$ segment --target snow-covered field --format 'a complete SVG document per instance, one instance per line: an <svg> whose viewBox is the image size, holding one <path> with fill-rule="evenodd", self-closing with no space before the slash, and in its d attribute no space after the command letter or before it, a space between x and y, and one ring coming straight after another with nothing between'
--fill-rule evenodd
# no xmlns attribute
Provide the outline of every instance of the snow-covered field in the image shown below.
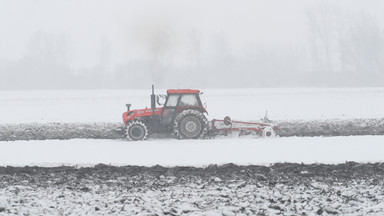
<svg viewBox="0 0 384 216"><path fill-rule="evenodd" d="M306 162L335 163L351 160L363 162L375 162L384 160L378 153L384 150L379 143L384 143L383 136L361 136L363 137L311 138L281 138L273 140L251 139L202 140L182 141L167 139L151 139L147 141L136 143L129 143L123 140L104 140L32 141L0 142L2 149L0 161L2 165L18 164L22 165L33 164L95 164L100 163L150 165L156 164L167 165L206 165L214 163L265 164L277 162ZM384 117L384 88L319 89L313 88L285 89L227 89L203 90L202 100L207 102L210 119L215 118L222 118L227 115L240 120L258 120L263 118L266 110L270 119L277 120L291 119L302 120L312 120L370 118L376 119ZM121 122L121 115L125 110L125 103L131 103L133 109L149 106L149 90L79 90L75 91L0 91L0 124L40 123L91 122ZM157 93L165 93L165 90L157 90Z"/></svg>
<svg viewBox="0 0 384 216"><path fill-rule="evenodd" d="M284 88L277 89L201 89L204 93L201 97L203 102L207 102L207 107L209 114L208 118L222 118L228 115L233 119L246 120L258 120L264 117L266 110L270 119L280 120L293 119L312 120L337 118L341 119L362 118L384 118L384 88L333 88L329 89L305 88ZM0 91L0 124L13 123L27 123L34 122L38 123L57 122L120 122L122 112L126 111L125 104L132 103L132 109L150 107L150 89L146 90L93 90L49 91ZM156 90L156 94L165 94L165 90Z"/></svg>
<svg viewBox="0 0 384 216"><path fill-rule="evenodd" d="M273 139L225 137L221 139L193 140L176 140L168 138L151 139L140 142L129 142L118 137L114 140L101 139L38 140L22 141L0 141L0 215L185 215L383 215L384 136L333 136L346 133L338 127L350 124L348 119L357 119L351 129L371 131L367 134L382 134L384 111L384 88L328 89L259 89L203 90L202 100L207 102L209 114L208 118L222 118L227 115L240 120L260 120L268 109L269 119L289 122L285 127L295 120L301 135L309 132L304 122L315 122L316 127L309 127L309 131L319 128L339 130L330 137L284 137ZM12 130L20 126L32 134L49 127L64 129L73 125L81 128L83 122L101 128L121 122L121 115L125 110L125 103L131 103L133 109L149 106L149 90L99 90L95 91L0 91L0 126L11 140L18 140ZM92 131L92 138L98 132L92 127L82 131ZM331 119L347 120L325 125ZM154 167L136 167L131 165L150 166ZM96 165L100 163L119 166ZM68 133L76 135L76 130ZM320 120L324 123L316 125ZM236 166L232 164L251 166Z"/></svg>
<svg viewBox="0 0 384 216"><path fill-rule="evenodd" d="M261 164L267 165L273 163L283 162L300 163L324 163L328 164L343 163L347 161L364 162L384 162L384 136L352 136L350 137L288 137L272 139L254 138L229 138L214 140L175 140L171 139L151 140L140 142L128 142L124 140L104 140L82 139L66 140L22 141L0 142L1 155L0 160L0 165L8 165L19 166L32 165L49 166L68 165L91 166L100 163L116 165L129 165L152 166L158 164L164 166L204 166L212 164L220 164L233 163L242 165Z"/></svg>
<svg viewBox="0 0 384 216"><path fill-rule="evenodd" d="M261 166L236 166L232 164L228 164L221 166L210 166L206 168L182 167L167 168L158 166L148 168L135 166L115 167L100 165L90 168L57 167L53 168L29 167L0 167L0 215L139 215L143 216L153 215L164 216L168 215L213 216L278 215L367 215L381 216L384 211L384 167L384 163L364 164L350 162L336 165L275 164L269 167Z"/></svg>

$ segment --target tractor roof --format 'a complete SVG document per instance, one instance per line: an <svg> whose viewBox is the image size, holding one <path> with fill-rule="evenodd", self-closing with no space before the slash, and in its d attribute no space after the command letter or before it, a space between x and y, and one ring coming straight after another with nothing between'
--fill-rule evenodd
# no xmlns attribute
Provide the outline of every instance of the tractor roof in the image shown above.
<svg viewBox="0 0 384 216"><path fill-rule="evenodd" d="M168 91L167 89L167 94L196 94L200 92L199 90L185 89L169 89Z"/></svg>

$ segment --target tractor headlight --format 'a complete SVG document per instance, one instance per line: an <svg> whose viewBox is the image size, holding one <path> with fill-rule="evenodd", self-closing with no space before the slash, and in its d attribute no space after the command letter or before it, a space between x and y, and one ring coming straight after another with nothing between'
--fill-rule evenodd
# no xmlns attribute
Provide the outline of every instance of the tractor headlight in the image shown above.
<svg viewBox="0 0 384 216"><path fill-rule="evenodd" d="M134 113L132 112L128 112L127 115L128 116L132 115Z"/></svg>

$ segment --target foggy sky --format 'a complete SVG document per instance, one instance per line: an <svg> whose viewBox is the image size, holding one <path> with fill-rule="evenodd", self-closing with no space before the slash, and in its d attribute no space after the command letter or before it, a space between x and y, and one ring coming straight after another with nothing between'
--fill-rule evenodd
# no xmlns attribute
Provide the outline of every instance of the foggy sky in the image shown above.
<svg viewBox="0 0 384 216"><path fill-rule="evenodd" d="M34 45L31 39L37 35L49 35L44 38L60 38L59 43L65 42L65 66L69 68L64 72L76 75L96 71L95 66L100 66L101 73L116 77L123 70L129 71L135 61L135 72L153 74L141 77L148 80L132 87L144 87L153 82L168 83L163 80L173 80L185 86L197 86L208 87L210 82L206 81L202 83L195 79L183 80L183 73L199 70L198 65L191 70L191 65L201 64L208 79L213 79L216 75L209 76L210 71L218 71L229 67L224 64L226 56L231 56L233 63L233 71L240 70L246 71L257 61L249 60L247 50L253 47L258 50L262 49L272 53L268 54L268 61L275 61L279 67L284 68L283 60L289 61L290 49L298 50L297 58L307 62L312 55L310 48L314 44L308 13L317 12L326 7L329 12L335 8L345 14L346 20L353 20L361 14L368 14L377 25L382 36L384 3L380 0L355 1L349 0L311 0L276 0L206 1L200 0L188 1L166 0L168 1L86 0L0 0L0 76L3 80L0 84L13 82L12 71L17 71L21 77L23 73L33 73L19 60L31 53ZM282 82L270 81L253 85L249 80L237 78L235 86L258 87L280 87ZM319 60L318 65L306 62L291 71L314 71L319 73L327 69L321 69L324 60ZM332 67L329 71L340 71L339 52L330 52L327 63L331 58ZM384 85L384 81L375 84L368 80L363 83L351 81L354 86L371 86ZM111 88L118 86L112 78L107 84L91 86L91 88ZM268 70L274 71L273 65L257 69L257 73L268 75ZM303 86L309 86L317 81L307 81L316 75L303 79ZM142 66L137 66L141 61L151 64L150 68L141 70ZM302 86L297 80L298 74L293 74L293 86ZM227 83L232 82L231 75L226 75ZM344 86L339 81L329 86ZM215 58L223 53L227 55L222 58ZM281 56L277 59L273 59L277 52ZM44 75L36 74L40 79L44 79ZM244 60L252 63L238 63ZM177 69L178 76L172 76ZM323 85L327 87L327 82L323 80ZM381 68L372 73L378 74ZM65 82L72 82L70 77ZM285 73L284 78L291 77ZM212 87L223 87L218 84ZM377 77L384 78L380 73ZM384 55L378 54L380 59ZM276 72L269 72L275 76ZM376 39L381 42L383 38ZM67 88L73 88L69 84ZM20 65L15 69L16 64ZM66 88L64 84L61 88Z"/></svg>

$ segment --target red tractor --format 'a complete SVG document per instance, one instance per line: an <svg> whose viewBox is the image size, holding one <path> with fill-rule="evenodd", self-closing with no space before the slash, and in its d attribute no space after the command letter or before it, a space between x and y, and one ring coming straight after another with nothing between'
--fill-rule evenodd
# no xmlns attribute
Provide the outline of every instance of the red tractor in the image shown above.
<svg viewBox="0 0 384 216"><path fill-rule="evenodd" d="M149 134L158 133L164 133L173 134L180 139L200 139L219 134L227 134L233 131L238 131L242 134L253 134L258 133L265 137L275 137L276 133L277 127L271 124L233 121L228 117L223 120L214 119L209 123L206 117L207 111L203 106L200 97L201 92L199 90L183 89L173 89L167 90L167 95L165 98L165 102L163 107L156 108L156 102L161 105L159 96L156 97L154 93L154 86L152 86L151 104L151 108L135 110L130 110L131 104L127 104L127 111L123 113L123 120L126 126L126 130L127 138L132 141L145 140Z"/></svg>

